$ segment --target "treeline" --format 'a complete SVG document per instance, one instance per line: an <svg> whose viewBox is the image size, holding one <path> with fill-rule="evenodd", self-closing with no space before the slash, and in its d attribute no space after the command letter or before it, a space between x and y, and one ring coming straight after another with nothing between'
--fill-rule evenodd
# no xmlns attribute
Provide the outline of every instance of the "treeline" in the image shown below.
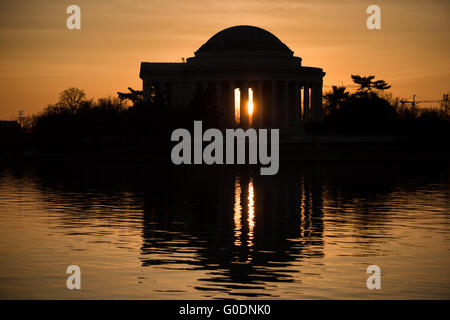
<svg viewBox="0 0 450 320"><path fill-rule="evenodd" d="M203 120L206 126L214 127L217 123L218 113L215 98L211 92L197 92L189 105L182 109L169 110L167 106L167 92L162 88L152 87L148 101L144 102L143 91L128 88L128 92L119 92L117 97L102 98L95 101L87 98L83 90L75 88L70 88L61 92L57 103L47 106L41 113L25 118L23 122L23 130L28 139L28 143L42 148L59 150L79 148L96 148L107 145L145 145L165 149L170 141L170 134L175 128L182 127L191 128L194 120Z"/></svg>
<svg viewBox="0 0 450 320"><path fill-rule="evenodd" d="M333 86L331 91L324 94L324 121L320 124L312 123L307 126L307 132L312 133L368 134L399 135L415 140L430 140L434 141L447 140L450 135L450 118L448 113L443 107L439 110L427 108L423 109L402 104L399 98L393 98L391 94L384 92L391 87L383 80L375 80L374 76L362 77L358 75L352 75L353 82L358 85L357 91L351 94L344 87Z"/></svg>
<svg viewBox="0 0 450 320"><path fill-rule="evenodd" d="M86 97L85 91L75 88L70 88L61 92L57 103L50 105L41 113L24 119L22 124L26 139L26 144L51 149L98 148L104 145L148 145L165 148L170 142L170 134L176 127L192 128L193 120L203 120L203 127L219 127L221 112L218 108L214 90L208 91L197 91L189 105L181 109L169 109L167 105L168 97L163 88L152 87L148 99L144 102L143 92L129 88L127 92L118 92L117 97L102 98L95 101ZM363 77L352 74L352 81L359 86L355 93L349 93L345 87L333 86L331 91L324 94L324 122L306 124L306 131L310 134L362 134L399 135L415 141L425 140L434 141L446 140L450 135L450 119L448 113L441 110L420 109L402 105L398 99L384 92L391 87L384 80L375 80L374 76Z"/></svg>

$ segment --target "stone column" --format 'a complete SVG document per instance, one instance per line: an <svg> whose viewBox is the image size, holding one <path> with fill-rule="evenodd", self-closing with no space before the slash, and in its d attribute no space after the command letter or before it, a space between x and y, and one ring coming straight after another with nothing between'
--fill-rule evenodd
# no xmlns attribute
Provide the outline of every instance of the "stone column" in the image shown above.
<svg viewBox="0 0 450 320"><path fill-rule="evenodd" d="M294 115L295 117L292 122L294 125L298 125L300 121L301 117L301 91L300 84L297 80L294 84L295 96L295 102L294 107L295 105Z"/></svg>
<svg viewBox="0 0 450 320"><path fill-rule="evenodd" d="M311 98L311 107L310 105L311 113L311 120L314 121L316 120L316 108L317 96L316 85L317 84L313 83L311 85L311 94L310 92Z"/></svg>
<svg viewBox="0 0 450 320"><path fill-rule="evenodd" d="M304 114L304 119L303 117L304 122L306 122L310 121L310 115L309 96L309 85L306 83L304 83L304 100L303 104Z"/></svg>
<svg viewBox="0 0 450 320"><path fill-rule="evenodd" d="M271 127L279 127L277 111L278 110L277 99L277 83L276 81L272 81L271 83L272 89L271 104L271 108L270 112L271 116L270 119L270 123Z"/></svg>
<svg viewBox="0 0 450 320"><path fill-rule="evenodd" d="M322 93L323 87L322 80L318 85L317 96L318 94L318 102L317 100L318 106L318 121L322 121L323 119L322 99Z"/></svg>
<svg viewBox="0 0 450 320"><path fill-rule="evenodd" d="M216 81L215 84L216 95L216 99L217 109L220 115L220 118L218 122L221 126L221 127L225 127L226 125L226 114L224 108L223 98L222 89L222 82L220 81Z"/></svg>
<svg viewBox="0 0 450 320"><path fill-rule="evenodd" d="M226 113L228 121L229 128L232 128L236 126L235 115L235 93L234 91L236 87L234 81L230 81L229 83L228 90L231 92L228 92L228 101L225 113Z"/></svg>
<svg viewBox="0 0 450 320"><path fill-rule="evenodd" d="M256 127L263 127L264 125L264 120L263 115L264 111L263 94L263 82L261 81L257 81L254 90L254 115L255 113L254 122Z"/></svg>
<svg viewBox="0 0 450 320"><path fill-rule="evenodd" d="M321 102L320 104L321 96L321 89L319 85L320 84L314 83L312 87L311 97L312 99L312 120L314 121L318 121L320 120Z"/></svg>
<svg viewBox="0 0 450 320"><path fill-rule="evenodd" d="M283 84L283 113L282 111L283 117L282 126L285 127L289 126L290 111L290 107L289 90L289 83L288 81L284 81Z"/></svg>

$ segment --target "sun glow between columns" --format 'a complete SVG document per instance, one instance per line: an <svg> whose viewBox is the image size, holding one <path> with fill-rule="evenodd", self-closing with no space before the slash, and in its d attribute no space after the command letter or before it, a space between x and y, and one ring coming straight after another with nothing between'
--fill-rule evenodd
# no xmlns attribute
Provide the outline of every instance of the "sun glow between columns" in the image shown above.
<svg viewBox="0 0 450 320"><path fill-rule="evenodd" d="M235 88L234 91L234 107L235 113L234 111L235 117L235 121L236 125L239 125L241 116L240 114L241 98L241 92L239 88ZM254 107L253 94L253 89L249 87L248 92L248 98L247 107L246 109L248 113L250 120L251 121L255 106ZM245 103L245 101L242 102Z"/></svg>
<svg viewBox="0 0 450 320"><path fill-rule="evenodd" d="M248 108L248 113L251 118L252 115L254 110L253 95L253 89L251 88L249 88L248 97L249 95Z"/></svg>
<svg viewBox="0 0 450 320"><path fill-rule="evenodd" d="M239 88L235 88L234 91L234 95L235 99L234 103L235 109L235 121L236 125L239 125L240 123L240 90Z"/></svg>

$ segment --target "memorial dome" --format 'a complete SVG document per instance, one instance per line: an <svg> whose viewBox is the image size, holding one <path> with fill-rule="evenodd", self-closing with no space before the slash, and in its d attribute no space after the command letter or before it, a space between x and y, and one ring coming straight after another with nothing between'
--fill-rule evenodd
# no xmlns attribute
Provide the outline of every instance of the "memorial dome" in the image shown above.
<svg viewBox="0 0 450 320"><path fill-rule="evenodd" d="M201 46L196 53L205 53L229 51L266 51L284 53L292 55L293 53L284 43L271 33L263 29L258 27L242 25L243 26L234 26L223 30L217 33Z"/></svg>

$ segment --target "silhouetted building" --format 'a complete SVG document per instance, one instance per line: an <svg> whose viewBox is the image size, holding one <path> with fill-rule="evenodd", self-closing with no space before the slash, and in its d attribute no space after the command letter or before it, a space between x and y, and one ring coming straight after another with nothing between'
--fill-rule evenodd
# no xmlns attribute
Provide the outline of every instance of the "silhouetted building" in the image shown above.
<svg viewBox="0 0 450 320"><path fill-rule="evenodd" d="M187 59L185 63L161 63L145 62L141 63L140 77L143 81L144 99L149 100L152 86L163 88L167 91L168 103L169 107L183 107L188 105L197 91L213 92L220 112L220 123L227 127L239 126L244 127L295 127L304 122L322 120L322 89L324 73L321 68L305 67L301 65L302 58L294 56L292 51L273 34L261 28L250 26L236 26L221 31L213 36L195 52L195 56ZM254 111L250 121L247 106L249 94L253 94ZM235 88L239 88L241 104L236 104Z"/></svg>

